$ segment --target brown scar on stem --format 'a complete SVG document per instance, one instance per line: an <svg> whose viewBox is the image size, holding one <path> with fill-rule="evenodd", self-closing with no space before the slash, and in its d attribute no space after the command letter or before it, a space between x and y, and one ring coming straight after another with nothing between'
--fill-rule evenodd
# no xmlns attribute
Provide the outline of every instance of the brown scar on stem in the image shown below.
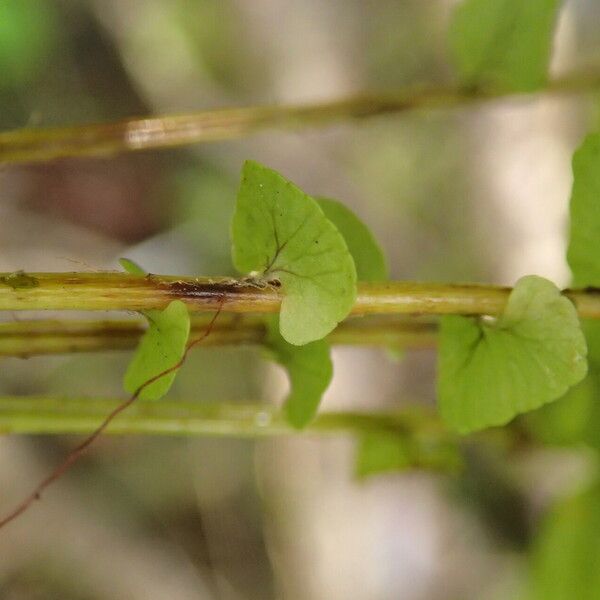
<svg viewBox="0 0 600 600"><path fill-rule="evenodd" d="M173 281L175 282L161 283L158 285L161 287L166 287L174 296L181 297L199 299L209 299L222 296L224 294L240 294L244 289L240 286L229 282L217 283L213 283L182 281Z"/></svg>
<svg viewBox="0 0 600 600"><path fill-rule="evenodd" d="M250 289L257 289L278 288L282 285L278 279L264 280L249 278L242 279L232 279L213 282L193 282L184 280L171 282L157 282L159 287L168 289L168 291L178 298L211 299L225 295L237 295L245 293Z"/></svg>

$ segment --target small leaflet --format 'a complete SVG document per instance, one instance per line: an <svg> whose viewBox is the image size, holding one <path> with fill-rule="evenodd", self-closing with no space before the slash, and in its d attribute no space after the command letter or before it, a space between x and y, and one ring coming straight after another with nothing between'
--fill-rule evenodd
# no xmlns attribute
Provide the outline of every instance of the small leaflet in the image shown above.
<svg viewBox="0 0 600 600"><path fill-rule="evenodd" d="M322 338L332 331L350 312L356 297L356 267L343 237L327 218L316 201L276 172L254 162L247 161L244 166L232 226L232 256L235 267L242 273L263 278L277 278L281 283L283 297L280 312L280 332L286 341L295 345L302 345Z"/></svg>
<svg viewBox="0 0 600 600"><path fill-rule="evenodd" d="M124 379L124 389L133 395L141 386L154 377L176 365L184 355L190 331L190 319L188 310L184 303L179 300L174 300L163 310L151 310L144 313L149 322L149 328L142 337L126 372ZM139 398L145 400L158 400L168 392L178 371L173 371L145 387L141 392Z"/></svg>
<svg viewBox="0 0 600 600"><path fill-rule="evenodd" d="M568 389L582 380L587 372L587 347L574 306L552 282L537 276L526 276L518 281L509 297L504 314L495 320L448 315L441 319L439 349L438 400L442 416L449 426L462 433L505 424L518 414L530 411L563 396Z"/></svg>

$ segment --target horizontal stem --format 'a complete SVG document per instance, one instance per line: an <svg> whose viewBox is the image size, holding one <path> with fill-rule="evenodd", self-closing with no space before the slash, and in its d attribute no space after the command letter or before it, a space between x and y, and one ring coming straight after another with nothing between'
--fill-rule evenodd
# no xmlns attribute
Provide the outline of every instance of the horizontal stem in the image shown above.
<svg viewBox="0 0 600 600"><path fill-rule="evenodd" d="M218 109L186 114L132 119L108 123L59 128L23 129L0 133L0 163L16 163L51 160L56 158L114 154L119 152L168 147L236 138L269 128L297 129L303 127L322 126L348 119L360 119L377 115L399 113L416 109L451 108L459 105L492 100L509 96L510 92L488 89L467 89L459 87L413 86L395 93L365 94L312 105L289 105ZM600 85L600 75L588 72L576 74L549 82L546 87L534 93L572 94L596 90Z"/></svg>
<svg viewBox="0 0 600 600"><path fill-rule="evenodd" d="M146 327L142 320L28 320L15 322L0 323L0 356L16 356L24 358L35 355L134 349ZM436 327L434 323L402 319L378 318L350 319L338 326L328 338L331 343L338 345L387 346L399 348L426 348L434 346L436 337ZM203 346L216 346L247 344L259 344L265 340L266 330L263 319L250 315L223 315L214 325ZM192 321L192 340L205 330L209 321L208 316L197 316Z"/></svg>
<svg viewBox="0 0 600 600"><path fill-rule="evenodd" d="M271 405L251 404L231 404L168 400L163 402L138 402L130 407L109 425L107 433L120 434L156 434L189 436L200 435L246 437L259 437L294 434L298 432L287 424L279 411ZM119 400L103 398L53 398L37 396L0 397L0 433L11 434L82 434L91 432L118 404ZM412 407L401 411L375 414L349 411L320 413L304 432L311 433L331 433L377 431L393 431L409 435L417 432L421 435L450 436L434 413L423 408Z"/></svg>
<svg viewBox="0 0 600 600"><path fill-rule="evenodd" d="M212 311L221 309L225 312L244 313L270 313L279 311L282 296L279 288L270 284L259 285L247 281L228 278L187 278L158 275L142 277L118 273L15 273L0 275L0 310L12 311L29 310L125 310L138 311L165 307L174 299L182 300L193 311ZM359 283L357 299L351 313L355 315L378 314L431 314L499 315L503 311L511 288L487 285L422 283L389 281L380 283ZM579 290L565 290L563 294L574 303L581 318L600 319L600 288L587 288Z"/></svg>

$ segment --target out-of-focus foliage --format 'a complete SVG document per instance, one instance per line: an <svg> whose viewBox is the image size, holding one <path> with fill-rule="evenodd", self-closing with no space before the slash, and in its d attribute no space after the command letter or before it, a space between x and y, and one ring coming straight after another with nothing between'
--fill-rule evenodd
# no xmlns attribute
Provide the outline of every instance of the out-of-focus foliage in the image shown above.
<svg viewBox="0 0 600 600"><path fill-rule="evenodd" d="M567 600L573 598L580 600L595 600L599 597L600 583L600 483L595 483L590 489L563 502L553 509L546 518L536 541L533 557L533 576L531 600Z"/></svg>
<svg viewBox="0 0 600 600"><path fill-rule="evenodd" d="M466 0L455 11L450 37L455 62L465 84L470 86L491 85L506 89L525 91L538 88L546 81L552 43L554 25L561 0Z"/></svg>
<svg viewBox="0 0 600 600"><path fill-rule="evenodd" d="M42 4L29 0L0 3L0 74L0 90L4 90L8 87L27 84L37 77L54 50L58 40L58 31L60 23L54 10L52 4Z"/></svg>
<svg viewBox="0 0 600 600"><path fill-rule="evenodd" d="M535 411L528 414L524 417L524 422L536 439L548 444L566 445L575 444L585 440L590 428L590 414L593 408L595 387L590 372L582 381L570 389L565 396L554 402L548 404ZM592 369L591 362L588 368Z"/></svg>
<svg viewBox="0 0 600 600"><path fill-rule="evenodd" d="M573 159L573 184L570 205L570 238L567 256L573 276L574 285L578 287L593 286L600 286L600 259L598 255L598 242L600 227L600 205L598 201L600 194L600 134L593 134L587 137L575 153Z"/></svg>
<svg viewBox="0 0 600 600"><path fill-rule="evenodd" d="M388 431L390 432L370 432L360 436L357 452L355 468L356 475L361 478L379 474L412 469L439 470L445 473L449 473L459 470L463 465L461 453L456 443L448 440L441 441L434 437L430 439L414 437L403 432Z"/></svg>

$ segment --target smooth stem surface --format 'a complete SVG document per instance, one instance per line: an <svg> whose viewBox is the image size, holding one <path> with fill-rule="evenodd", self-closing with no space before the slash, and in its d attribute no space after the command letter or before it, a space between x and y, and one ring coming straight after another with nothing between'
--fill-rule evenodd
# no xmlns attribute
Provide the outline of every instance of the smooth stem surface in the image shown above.
<svg viewBox="0 0 600 600"><path fill-rule="evenodd" d="M319 104L252 107L209 110L188 114L132 119L109 123L58 128L16 130L0 133L0 163L17 163L93 155L105 155L154 148L160 148L236 138L270 128L298 128L327 125L343 120L360 119L377 115L399 113L416 109L449 108L474 102L492 100L509 96L508 92L488 89L470 90L458 87L421 87L409 87L395 93L360 95ZM596 90L600 85L600 76L595 73L580 73L550 82L540 92L559 94L570 94Z"/></svg>
<svg viewBox="0 0 600 600"><path fill-rule="evenodd" d="M141 320L28 320L15 322L0 323L0 356L13 356L24 357L47 354L61 354L110 350L126 350L135 348L147 325ZM341 324L328 337L330 343L338 345L386 346L398 348L430 348L436 344L436 327L435 323L396 318L376 317L361 319L351 319ZM222 315L213 328L211 333L202 346L219 346L262 343L267 335L263 318L250 315ZM209 317L205 315L192 318L191 339L195 338L208 325Z"/></svg>
<svg viewBox="0 0 600 600"><path fill-rule="evenodd" d="M223 278L187 278L159 275L141 277L118 273L14 273L0 275L0 310L10 311L31 310L129 310L138 311L165 307L174 299L182 300L193 311L214 311L222 307L223 312L244 313L270 313L278 311L281 300L281 291L277 286ZM503 311L511 288L487 285L442 284L388 281L380 283L359 283L357 301L352 310L353 315L386 314L440 315L444 314L497 315ZM581 318L600 319L600 289L587 288L582 290L567 290L563 292L575 305Z"/></svg>
<svg viewBox="0 0 600 600"><path fill-rule="evenodd" d="M261 437L299 433L286 423L280 411L271 405L210 403L186 401L167 400L162 402L139 402L131 406L108 426L106 433L121 434L156 434L190 436L201 435L245 437ZM0 397L0 433L25 434L83 434L91 432L119 404L119 400L104 398L55 398L28 396L24 397ZM420 408L412 407L402 411L375 414L356 412L323 412L301 433L332 433L383 430L409 434L417 432L423 435L451 436L432 412Z"/></svg>

